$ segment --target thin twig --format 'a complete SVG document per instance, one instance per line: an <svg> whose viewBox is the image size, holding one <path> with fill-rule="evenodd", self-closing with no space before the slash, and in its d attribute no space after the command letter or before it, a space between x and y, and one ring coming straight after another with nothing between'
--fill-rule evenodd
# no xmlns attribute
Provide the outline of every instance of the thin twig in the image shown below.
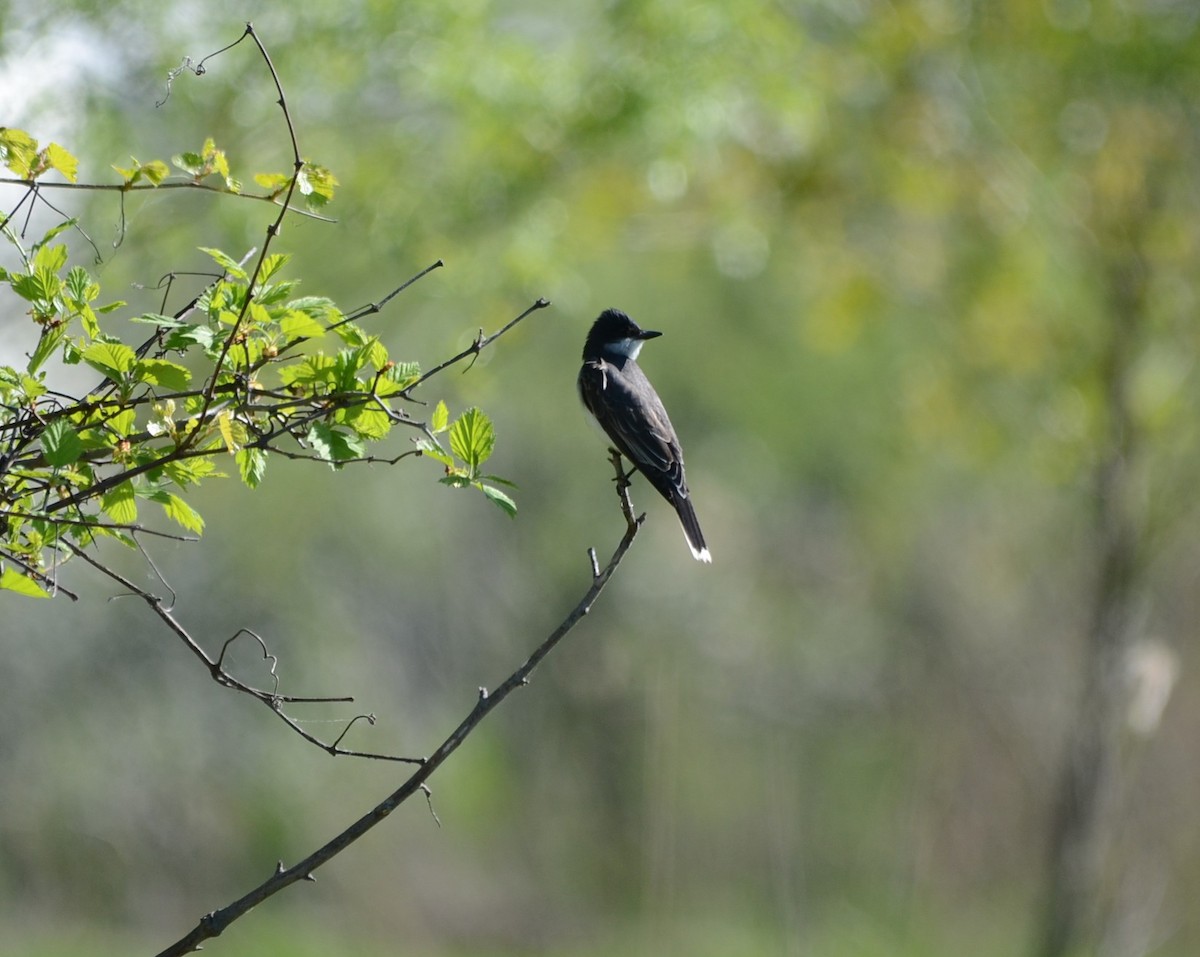
<svg viewBox="0 0 1200 957"><path fill-rule="evenodd" d="M508 332L524 319L534 312L547 307L551 304L549 300L540 297L534 303L496 332L486 336L481 329L470 346L421 375L417 380L397 394L406 398L419 386L445 369L468 357L477 357L482 350Z"/></svg>
<svg viewBox="0 0 1200 957"><path fill-rule="evenodd" d="M301 696L279 693L274 656L270 653L264 640L251 630L242 628L226 641L218 658L213 659L182 625L162 599L138 585L73 543L63 542L73 553L127 590L128 594L141 599L204 665L215 682L222 686L248 695L268 707L275 715L304 740L334 756L350 756L420 765L422 759L417 758L348 750L321 740L304 729L299 722L282 709L284 704L351 703L354 699L350 696ZM275 686L269 691L246 684L229 673L224 666L224 656L230 645L242 635L250 635L258 644L265 660L272 661L270 672Z"/></svg>

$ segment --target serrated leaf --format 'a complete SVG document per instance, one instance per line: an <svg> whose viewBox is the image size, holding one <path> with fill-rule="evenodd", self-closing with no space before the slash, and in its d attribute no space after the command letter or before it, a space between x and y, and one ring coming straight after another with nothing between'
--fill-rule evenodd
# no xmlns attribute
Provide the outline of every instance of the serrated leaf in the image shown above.
<svg viewBox="0 0 1200 957"><path fill-rule="evenodd" d="M290 308L279 320L280 332L289 339L302 338L318 338L324 336L326 330L324 326L306 312Z"/></svg>
<svg viewBox="0 0 1200 957"><path fill-rule="evenodd" d="M514 482L497 475L489 474L480 476L484 480L494 482L510 488L518 488L519 486Z"/></svg>
<svg viewBox="0 0 1200 957"><path fill-rule="evenodd" d="M227 450L231 454L235 454L245 442L246 436L246 430L243 424L234 420L229 410L224 410L217 417L218 428Z"/></svg>
<svg viewBox="0 0 1200 957"><path fill-rule="evenodd" d="M49 229L35 245L34 249L39 249L44 246L48 245L51 241L59 235L75 226L78 222L78 218L71 218L58 223Z"/></svg>
<svg viewBox="0 0 1200 957"><path fill-rule="evenodd" d="M201 515L182 498L170 492L161 492L161 497L155 496L156 500L160 501L167 516L185 529L201 534L204 528L204 521Z"/></svg>
<svg viewBox="0 0 1200 957"><path fill-rule="evenodd" d="M473 407L463 412L450 428L450 443L452 452L467 465L473 474L477 473L479 468L491 455L494 447L495 439L494 429L490 420L479 408Z"/></svg>
<svg viewBox="0 0 1200 957"><path fill-rule="evenodd" d="M0 575L0 589L8 590L28 597L41 598L51 598L50 594L32 578L23 574L12 567L7 567Z"/></svg>
<svg viewBox="0 0 1200 957"><path fill-rule="evenodd" d="M198 344L206 349L212 346L215 338L212 329L206 326L188 324L172 330L164 344L168 350L185 351L194 344Z"/></svg>
<svg viewBox="0 0 1200 957"><path fill-rule="evenodd" d="M312 355L299 362L278 369L280 380L285 386L326 384L331 385L336 381L335 359L324 355Z"/></svg>
<svg viewBox="0 0 1200 957"><path fill-rule="evenodd" d="M28 179L37 153L37 140L24 131L13 128L0 128L0 154L3 158L6 166L21 179Z"/></svg>
<svg viewBox="0 0 1200 957"><path fill-rule="evenodd" d="M162 160L156 160L140 165L138 172L157 187L169 174L169 167Z"/></svg>
<svg viewBox="0 0 1200 957"><path fill-rule="evenodd" d="M91 525L83 529L72 531L83 544L89 543L94 536L102 536L115 539L130 549L135 549L139 546L131 536L119 529L106 527L102 525Z"/></svg>
<svg viewBox="0 0 1200 957"><path fill-rule="evenodd" d="M199 176L204 172L205 166L204 160L199 154L192 152L182 152L171 157L171 161L176 167L193 176Z"/></svg>
<svg viewBox="0 0 1200 957"><path fill-rule="evenodd" d="M379 441L386 437L390 431L392 422L388 414L373 403L360 405L346 410L343 421L353 429L358 436L371 441Z"/></svg>
<svg viewBox="0 0 1200 957"><path fill-rule="evenodd" d="M363 445L354 435L335 429L324 423L315 423L308 433L308 440L319 456L334 465L345 460L362 456L365 450Z"/></svg>
<svg viewBox="0 0 1200 957"><path fill-rule="evenodd" d="M125 376L134 366L137 360L134 350L122 343L102 342L94 342L83 351L82 358L88 364L116 382L122 382Z"/></svg>
<svg viewBox="0 0 1200 957"><path fill-rule="evenodd" d="M20 296L30 302L48 304L61 289L61 280L52 272L36 267L33 272L28 274L15 274L10 277L11 288Z"/></svg>
<svg viewBox="0 0 1200 957"><path fill-rule="evenodd" d="M291 177L285 174L279 173L273 174L257 174L253 177L255 182L260 186L272 192L276 192L286 188L290 181Z"/></svg>
<svg viewBox="0 0 1200 957"><path fill-rule="evenodd" d="M517 508L515 501L503 492L492 486L485 484L481 484L480 487L487 498L498 506L511 518L516 516Z"/></svg>
<svg viewBox="0 0 1200 957"><path fill-rule="evenodd" d="M56 170L71 182L76 182L77 178L78 162L77 158L57 143L50 142L44 151L48 167Z"/></svg>
<svg viewBox="0 0 1200 957"><path fill-rule="evenodd" d="M18 381L26 400L35 400L44 394L48 391L46 385L39 379L27 374L19 374Z"/></svg>
<svg viewBox="0 0 1200 957"><path fill-rule="evenodd" d="M262 481L267 463L267 453L259 448L243 448L236 453L235 457L239 470L240 477L246 486L252 489L257 488Z"/></svg>
<svg viewBox="0 0 1200 957"><path fill-rule="evenodd" d="M259 273L259 282L264 284L289 261L290 257L288 254L270 254L265 257L262 263Z"/></svg>
<svg viewBox="0 0 1200 957"><path fill-rule="evenodd" d="M101 331L98 319L94 310L89 306L85 304L79 310L78 315L85 334L88 339L93 339L97 338L101 335Z"/></svg>
<svg viewBox="0 0 1200 957"><path fill-rule="evenodd" d="M419 362L395 362L387 371L387 379L394 383L402 390L411 386L419 380L421 374Z"/></svg>
<svg viewBox="0 0 1200 957"><path fill-rule="evenodd" d="M146 359L137 362L134 371L135 377L140 381L176 391L183 391L191 380L191 372L186 368L170 361L158 359Z"/></svg>
<svg viewBox="0 0 1200 957"><path fill-rule="evenodd" d="M94 282L87 270L80 266L74 266L67 274L65 284L68 293L72 299L81 304L93 301L99 293L99 285Z"/></svg>
<svg viewBox="0 0 1200 957"><path fill-rule="evenodd" d="M34 259L35 268L56 274L68 260L68 251L66 245L43 245L38 250Z"/></svg>
<svg viewBox="0 0 1200 957"><path fill-rule="evenodd" d="M101 499L101 508L117 525L128 525L134 523L137 517L137 511L134 488L131 481L126 480L108 491Z"/></svg>
<svg viewBox="0 0 1200 957"><path fill-rule="evenodd" d="M218 472L212 458L200 457L190 458L165 462L164 471L180 488L199 483L204 477L223 477L223 473Z"/></svg>
<svg viewBox="0 0 1200 957"><path fill-rule="evenodd" d="M332 200L338 181L331 171L324 167L313 163L305 163L300 171L296 186L311 204L314 200L322 205Z"/></svg>
<svg viewBox="0 0 1200 957"><path fill-rule="evenodd" d="M443 399L438 401L431 418L430 427L431 431L436 434L445 430L448 426L449 411Z"/></svg>
<svg viewBox="0 0 1200 957"><path fill-rule="evenodd" d="M106 423L107 427L115 432L122 437L127 436L133 428L136 420L136 408L127 408L107 418Z"/></svg>
<svg viewBox="0 0 1200 957"><path fill-rule="evenodd" d="M129 321L139 323L152 325L163 328L179 328L186 325L182 320L169 316L153 313L147 313L137 316L129 317Z"/></svg>
<svg viewBox="0 0 1200 957"><path fill-rule="evenodd" d="M66 327L60 326L54 329L48 328L44 329L27 365L27 372L31 374L36 373L55 351L66 335Z"/></svg>
<svg viewBox="0 0 1200 957"><path fill-rule="evenodd" d="M329 297L307 296L295 299L287 304L288 309L303 312L318 321L328 325L341 320L344 316Z"/></svg>
<svg viewBox="0 0 1200 957"><path fill-rule="evenodd" d="M424 438L419 438L415 442L418 449L425 455L429 456L448 468L453 468L453 460L451 456L447 454L439 447Z"/></svg>
<svg viewBox="0 0 1200 957"><path fill-rule="evenodd" d="M226 273L245 282L248 281L248 275L238 263L220 249L209 247L197 247L203 252L210 256Z"/></svg>
<svg viewBox="0 0 1200 957"><path fill-rule="evenodd" d="M77 461L84 451L84 446L77 431L62 417L48 424L42 436L42 453L48 464L57 467L69 465Z"/></svg>

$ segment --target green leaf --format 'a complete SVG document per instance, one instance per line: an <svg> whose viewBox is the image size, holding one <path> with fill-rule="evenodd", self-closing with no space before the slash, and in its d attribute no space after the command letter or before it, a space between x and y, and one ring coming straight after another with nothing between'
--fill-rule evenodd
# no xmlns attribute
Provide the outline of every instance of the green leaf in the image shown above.
<svg viewBox="0 0 1200 957"><path fill-rule="evenodd" d="M59 235L75 226L78 222L78 218L72 218L63 221L50 228L34 246L35 251L47 245L55 238Z"/></svg>
<svg viewBox="0 0 1200 957"><path fill-rule="evenodd" d="M310 209L322 207L332 200L338 181L331 171L324 167L316 164L306 162L301 169L297 181L297 188L304 197Z"/></svg>
<svg viewBox="0 0 1200 957"><path fill-rule="evenodd" d="M193 176L202 176L206 171L206 164L202 156L193 152L183 152L172 156L171 161L176 167Z"/></svg>
<svg viewBox="0 0 1200 957"><path fill-rule="evenodd" d="M260 283L265 283L289 261L290 257L288 254L271 254L265 257L261 266L258 279Z"/></svg>
<svg viewBox="0 0 1200 957"><path fill-rule="evenodd" d="M495 439L494 429L490 420L480 409L474 407L465 411L455 422L450 430L450 443L452 452L467 465L473 474L477 473L479 468L491 455L494 447Z"/></svg>
<svg viewBox="0 0 1200 957"><path fill-rule="evenodd" d="M75 266L68 272L65 283L67 291L72 299L81 304L93 301L99 295L99 286L92 278L86 269L80 266Z"/></svg>
<svg viewBox="0 0 1200 957"><path fill-rule="evenodd" d="M194 509L182 498L172 493L164 491L154 496L156 500L161 502L168 517L184 528L199 534L203 532L204 521L200 514Z"/></svg>
<svg viewBox="0 0 1200 957"><path fill-rule="evenodd" d="M507 495L495 487L485 484L480 484L480 488L488 499L493 502L511 517L515 517L517 510L516 502Z"/></svg>
<svg viewBox="0 0 1200 957"><path fill-rule="evenodd" d="M85 334L88 339L97 339L101 334L98 318L94 310L88 304L82 304L78 310L78 315Z"/></svg>
<svg viewBox="0 0 1200 957"><path fill-rule="evenodd" d="M315 423L308 433L308 440L318 455L336 467L338 462L362 456L365 450L364 446L355 436L333 428L324 423Z"/></svg>
<svg viewBox="0 0 1200 957"><path fill-rule="evenodd" d="M223 473L217 472L215 463L209 458L192 458L165 462L164 470L171 480L182 488L199 483L204 477L223 477Z"/></svg>
<svg viewBox="0 0 1200 957"><path fill-rule="evenodd" d="M387 379L396 384L399 390L410 387L420 379L421 372L418 362L395 362L387 371Z"/></svg>
<svg viewBox="0 0 1200 957"><path fill-rule="evenodd" d="M348 425L352 427L357 435L365 439L375 441L381 440L387 436L392 426L392 422L388 414L373 402L356 406L345 410L343 421Z"/></svg>
<svg viewBox="0 0 1200 957"><path fill-rule="evenodd" d="M214 334L212 329L206 326L199 325L185 324L171 331L164 344L168 350L185 351L194 344L198 344L206 349L212 346L214 339Z"/></svg>
<svg viewBox="0 0 1200 957"><path fill-rule="evenodd" d="M27 400L35 400L47 392L47 388L41 380L28 374L20 374L18 380L21 388Z"/></svg>
<svg viewBox="0 0 1200 957"><path fill-rule="evenodd" d="M68 257L67 247L63 245L57 245L53 246L43 245L38 250L34 260L35 269L46 271L50 273L57 273L67 261Z"/></svg>
<svg viewBox="0 0 1200 957"><path fill-rule="evenodd" d="M498 483L499 484L511 488L518 488L519 486L514 482L497 475L488 474L480 476L481 479Z"/></svg>
<svg viewBox="0 0 1200 957"><path fill-rule="evenodd" d="M50 598L50 594L33 579L21 573L12 567L7 567L0 575L0 589L6 589L28 597L41 598Z"/></svg>
<svg viewBox="0 0 1200 957"><path fill-rule="evenodd" d="M137 362L134 370L135 376L138 380L176 391L183 391L191 380L191 372L186 368L170 361L158 359L146 359Z"/></svg>
<svg viewBox="0 0 1200 957"><path fill-rule="evenodd" d="M121 411L108 417L106 421L107 427L122 437L128 436L136 423L136 408L126 408Z"/></svg>
<svg viewBox="0 0 1200 957"><path fill-rule="evenodd" d="M36 373L55 351L66 335L66 327L60 326L56 328L45 328L42 333L27 366L27 372L31 374Z"/></svg>
<svg viewBox="0 0 1200 957"><path fill-rule="evenodd" d="M229 275L241 280L247 283L249 277L242 267L234 260L221 250L209 247L199 247L200 251L207 254Z"/></svg>
<svg viewBox="0 0 1200 957"><path fill-rule="evenodd" d="M57 467L69 465L77 461L84 451L83 444L77 431L62 417L48 424L42 436L42 452L48 464Z"/></svg>
<svg viewBox="0 0 1200 957"><path fill-rule="evenodd" d="M439 447L423 437L414 441L417 447L423 454L436 460L447 468L453 468L453 461L452 457Z"/></svg>
<svg viewBox="0 0 1200 957"><path fill-rule="evenodd" d="M274 174L257 174L253 177L255 182L260 186L272 192L272 193L281 191L286 188L291 178L288 174L276 173Z"/></svg>
<svg viewBox="0 0 1200 957"><path fill-rule="evenodd" d="M335 360L322 354L309 356L300 362L280 368L278 372L282 384L286 386L297 385L312 385L325 384L332 385L335 381Z"/></svg>
<svg viewBox="0 0 1200 957"><path fill-rule="evenodd" d="M35 267L34 272L27 274L15 274L11 276L11 288L20 296L30 302L48 304L61 290L62 282L53 271Z"/></svg>
<svg viewBox="0 0 1200 957"><path fill-rule="evenodd" d="M144 324L148 324L163 328L179 328L186 327L187 324L176 318L160 314L151 313L147 313L139 316L129 317L129 321Z"/></svg>
<svg viewBox="0 0 1200 957"><path fill-rule="evenodd" d="M100 341L92 343L82 354L83 361L114 381L123 382L126 374L132 370L137 360L136 354L133 349L121 343Z"/></svg>
<svg viewBox="0 0 1200 957"><path fill-rule="evenodd" d="M143 178L149 181L152 185L157 186L169 175L169 168L163 161L157 160L142 164L136 157L131 157L132 165L129 169L113 165L113 169L122 175L126 186L132 186Z"/></svg>
<svg viewBox="0 0 1200 957"><path fill-rule="evenodd" d="M247 436L245 424L234 419L230 410L226 409L219 414L217 418L218 427L226 448L230 454L235 454L245 443Z"/></svg>
<svg viewBox="0 0 1200 957"><path fill-rule="evenodd" d="M57 143L52 142L45 148L44 153L48 167L57 170L70 182L76 182L77 177L78 159Z"/></svg>
<svg viewBox="0 0 1200 957"><path fill-rule="evenodd" d="M32 165L37 155L37 140L22 130L11 128L0 128L0 155L9 169L22 179L29 179Z"/></svg>
<svg viewBox="0 0 1200 957"><path fill-rule="evenodd" d="M134 488L131 481L126 480L113 488L102 497L101 508L116 524L125 525L135 523L137 516L137 511Z"/></svg>
<svg viewBox="0 0 1200 957"><path fill-rule="evenodd" d="M432 432L436 434L445 430L448 426L448 408L443 400L439 400L435 408L431 419L430 428Z"/></svg>
<svg viewBox="0 0 1200 957"><path fill-rule="evenodd" d="M323 336L326 331L325 327L309 314L301 310L289 309L279 321L280 330L288 339L301 338L317 338Z"/></svg>
<svg viewBox="0 0 1200 957"><path fill-rule="evenodd" d="M245 485L252 489L257 488L263 479L268 457L265 451L257 448L243 448L236 453L235 457L241 478Z"/></svg>

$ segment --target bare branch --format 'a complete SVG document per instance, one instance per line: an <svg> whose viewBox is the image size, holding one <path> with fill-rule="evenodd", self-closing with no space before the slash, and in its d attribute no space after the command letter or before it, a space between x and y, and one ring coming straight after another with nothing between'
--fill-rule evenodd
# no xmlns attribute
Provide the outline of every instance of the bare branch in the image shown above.
<svg viewBox="0 0 1200 957"><path fill-rule="evenodd" d="M423 374L411 385L398 394L407 398L419 386L448 367L468 357L476 358L482 350L508 332L524 319L533 313L550 305L550 301L540 297L529 307L495 333L486 336L481 330L470 346L454 356L444 361Z"/></svg>
<svg viewBox="0 0 1200 957"><path fill-rule="evenodd" d="M298 881L312 879L313 872L343 851L390 815L393 811L416 793L423 793L433 814L431 795L426 782L493 710L516 689L525 686L536 667L589 612L622 561L641 527L644 516L634 519L627 483L618 481L618 492L622 513L627 519L626 531L604 568L599 569L591 549L591 583L582 598L555 629L540 643L523 663L491 693L481 687L474 707L442 743L401 786L347 828L292 867L278 867L268 879L237 900L204 916L192 931L161 952L157 957L177 957L199 950L203 942L219 935L231 924L259 904ZM619 478L625 477L618 460L616 465Z"/></svg>
<svg viewBox="0 0 1200 957"><path fill-rule="evenodd" d="M277 658L270 651L264 639L250 629L242 628L224 642L217 658L213 659L182 625L162 599L133 582L73 543L63 542L73 553L127 590L127 594L141 599L202 663L217 684L248 695L266 706L301 738L333 756L348 756L416 764L420 764L423 759L344 749L338 745L345 732L332 744L323 741L303 728L298 721L283 709L285 704L352 703L354 697L302 696L278 693L279 679L276 672ZM233 676L224 666L225 656L230 646L243 635L252 638L260 649L264 660L269 661L273 687L269 690L254 687ZM159 578L167 589L172 590L159 573Z"/></svg>

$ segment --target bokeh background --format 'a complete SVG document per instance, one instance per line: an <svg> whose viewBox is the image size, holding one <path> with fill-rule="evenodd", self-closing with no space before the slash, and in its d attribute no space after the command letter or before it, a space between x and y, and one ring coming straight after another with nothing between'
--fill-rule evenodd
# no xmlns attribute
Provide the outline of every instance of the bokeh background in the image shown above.
<svg viewBox="0 0 1200 957"><path fill-rule="evenodd" d="M357 698L300 715L326 737L359 710L377 715L346 743L371 750L423 755L566 614L588 583L587 546L607 554L623 531L602 446L578 409L573 382L586 325L607 305L665 333L642 354L680 433L714 565L692 562L670 510L636 483L647 527L594 613L431 782L440 825L415 801L339 859L207 944L213 954L1059 955L1051 927L1070 896L1055 860L1082 860L1079 953L1189 955L1200 952L1200 705L1197 700L1198 524L1197 262L1200 255L1200 6L1188 0L785 0L233 3L229 1L0 3L0 119L80 155L82 181L116 181L110 164L169 157L214 136L240 174L288 169L289 147L265 66L248 42L177 79L162 107L167 71L234 41L251 19L276 64L305 156L332 168L341 182L332 225L291 219L281 240L306 293L331 295L346 308L374 300L439 257L447 262L369 321L395 356L433 364L544 296L553 301L464 373L435 379L424 397L488 410L500 436L493 469L518 483L519 517L439 485L433 462L344 470L273 461L259 491L216 482L195 501L209 525L200 544L153 543L152 558L177 595L177 615L210 650L243 625L267 637L288 690ZM337 831L399 783L402 768L331 758L300 741L259 706L219 689L136 600L118 597L81 566L65 572L81 602L0 598L0 950L10 954L151 953ZM209 267L198 245L240 253L261 242L269 210L254 203L176 192L128 198L123 243L114 196L53 193L102 247L105 295L157 312L163 273ZM35 333L10 302L0 320L2 361L15 362ZM1067 780L1092 780L1096 813L1060 799ZM1100 748L1095 780L1068 776L1093 738ZM146 585L156 580L139 555L106 556ZM262 676L248 647L237 666Z"/></svg>

